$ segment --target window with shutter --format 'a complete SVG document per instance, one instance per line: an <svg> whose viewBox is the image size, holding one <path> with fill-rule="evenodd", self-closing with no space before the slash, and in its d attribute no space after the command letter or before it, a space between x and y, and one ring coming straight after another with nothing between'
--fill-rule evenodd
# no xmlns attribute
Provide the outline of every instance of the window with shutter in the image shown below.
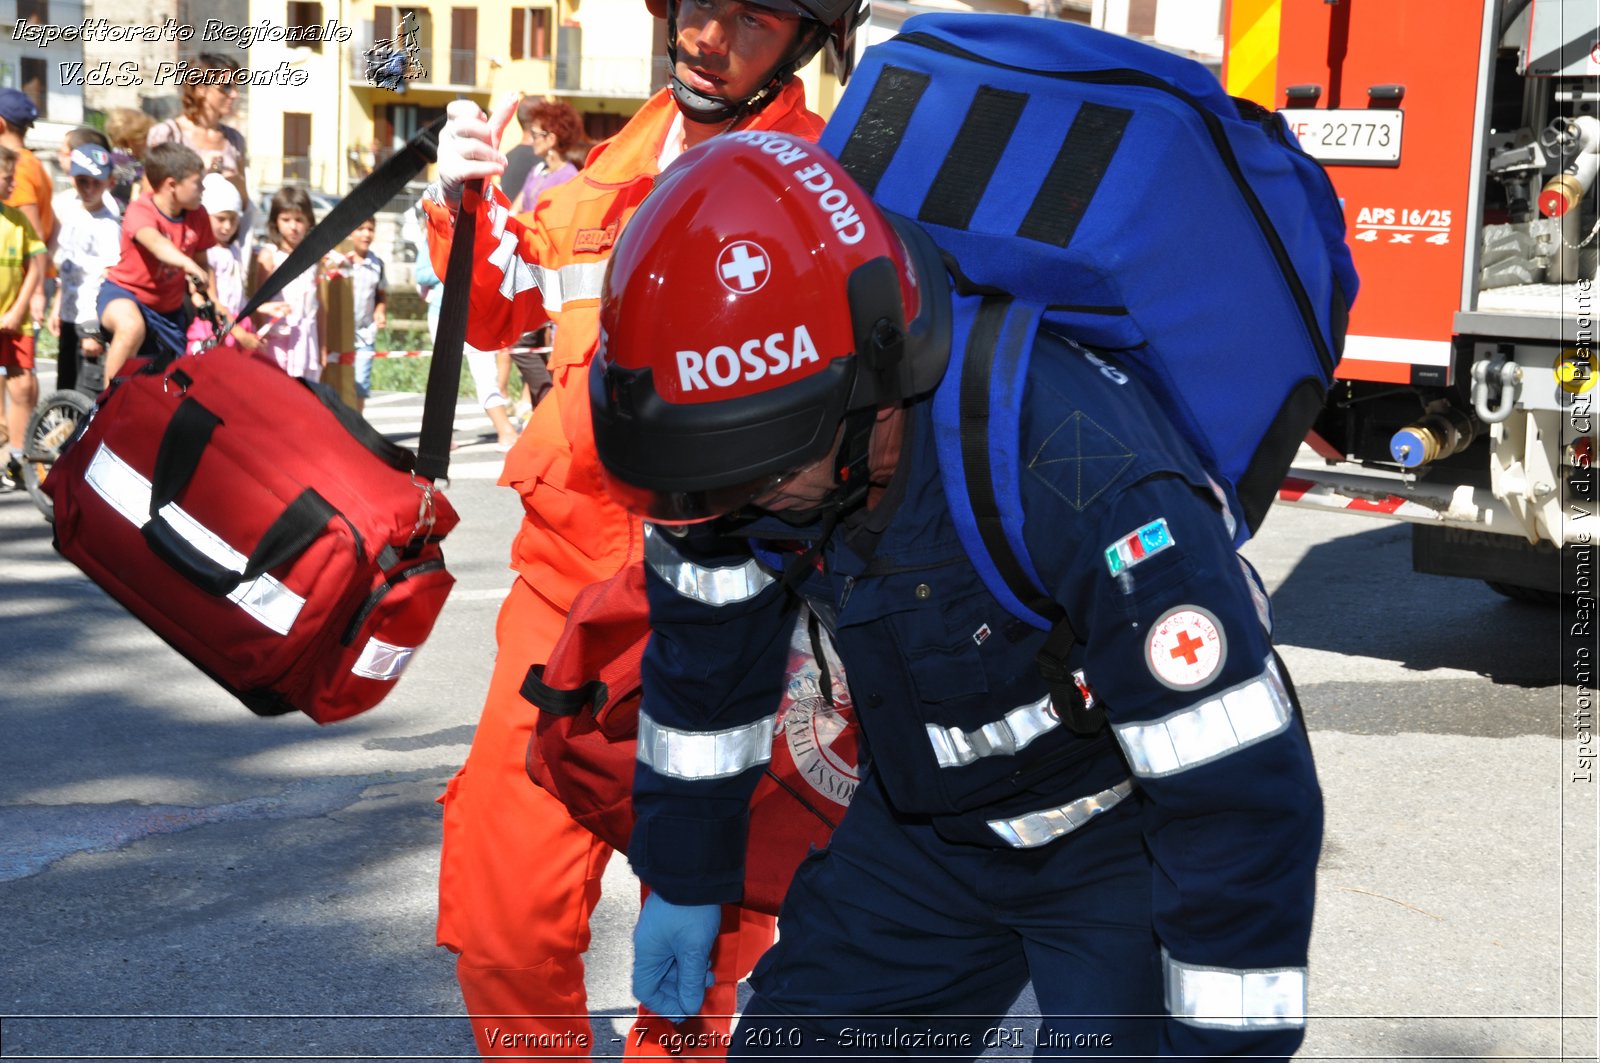
<svg viewBox="0 0 1600 1063"><path fill-rule="evenodd" d="M463 85L476 85L476 44L477 10L468 8L451 8L451 54L449 70L449 83Z"/></svg>
<svg viewBox="0 0 1600 1063"><path fill-rule="evenodd" d="M287 5L285 23L287 28L298 29L323 28L322 4L313 0L291 0ZM318 52L322 51L322 40L302 40L296 42L294 46L305 47Z"/></svg>
<svg viewBox="0 0 1600 1063"><path fill-rule="evenodd" d="M1155 33L1156 15L1158 0L1129 0L1127 34L1131 36L1153 37Z"/></svg>
<svg viewBox="0 0 1600 1063"><path fill-rule="evenodd" d="M286 182L309 182L312 116L308 113L285 112L283 116L283 148L282 179Z"/></svg>

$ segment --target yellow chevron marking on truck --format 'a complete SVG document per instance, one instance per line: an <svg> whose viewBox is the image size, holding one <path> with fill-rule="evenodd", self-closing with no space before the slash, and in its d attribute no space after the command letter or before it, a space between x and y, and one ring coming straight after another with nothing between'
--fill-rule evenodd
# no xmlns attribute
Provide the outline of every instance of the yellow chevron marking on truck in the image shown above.
<svg viewBox="0 0 1600 1063"><path fill-rule="evenodd" d="M1275 80L1281 18L1281 0L1234 0L1230 18L1230 44L1227 57L1226 89L1230 94L1247 98L1268 107L1276 106Z"/></svg>

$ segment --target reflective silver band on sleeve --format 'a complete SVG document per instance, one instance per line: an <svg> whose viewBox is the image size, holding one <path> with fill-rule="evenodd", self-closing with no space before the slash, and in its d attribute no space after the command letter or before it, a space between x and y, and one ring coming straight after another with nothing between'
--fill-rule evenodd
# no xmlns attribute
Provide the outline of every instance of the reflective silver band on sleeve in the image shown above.
<svg viewBox="0 0 1600 1063"><path fill-rule="evenodd" d="M776 581L752 559L740 565L722 568L701 566L685 561L671 544L671 537L662 533L647 523L645 527L644 558L651 569L682 596L714 606L720 606L746 601L756 596Z"/></svg>
<svg viewBox="0 0 1600 1063"><path fill-rule="evenodd" d="M102 442L84 473L85 482L114 509L136 527L141 528L148 522L152 487L149 481ZM270 575L264 574L239 586L226 597L242 610L276 634L285 635L290 631L305 603L304 599ZM249 559L173 502L161 509L162 518L186 542L215 563L236 573L243 573Z"/></svg>
<svg viewBox="0 0 1600 1063"><path fill-rule="evenodd" d="M559 312L567 303L600 299L607 260L603 259L572 263L556 269L528 262L520 253L520 238L506 227L510 212L501 190L490 188L491 199L487 209L491 248L486 256L488 263L501 272L498 292L509 301L536 286L540 290L543 307L548 312Z"/></svg>
<svg viewBox="0 0 1600 1063"><path fill-rule="evenodd" d="M601 294L607 259L570 264L556 269L540 266L531 267L542 295L543 305L546 311L560 311L566 304L586 300L598 300Z"/></svg>
<svg viewBox="0 0 1600 1063"><path fill-rule="evenodd" d="M637 759L660 775L681 780L700 781L728 777L768 762L771 756L775 730L775 715L750 724L714 732L692 732L673 729L658 724L642 711L638 715Z"/></svg>
<svg viewBox="0 0 1600 1063"><path fill-rule="evenodd" d="M507 220L509 216L509 205L503 202L503 193L491 185L487 191L489 198L486 214L490 232L491 249L486 256L487 262L502 273L497 289L503 298L511 300L523 292L541 286L532 265L519 255L519 238L507 230Z"/></svg>
<svg viewBox="0 0 1600 1063"><path fill-rule="evenodd" d="M965 766L985 756L1015 754L1040 736L1059 726L1060 720L1047 694L1038 701L1012 709L1001 718L970 732L958 728L927 724L926 728L939 765L946 768Z"/></svg>
<svg viewBox="0 0 1600 1063"><path fill-rule="evenodd" d="M1293 713L1287 692L1274 660L1268 659L1261 675L1215 695L1202 702L1155 721L1118 725L1113 728L1136 777L1155 778L1173 774L1204 764L1274 736L1287 728Z"/></svg>
<svg viewBox="0 0 1600 1063"><path fill-rule="evenodd" d="M1298 1028L1305 1026L1307 968L1232 969L1184 964L1172 959L1163 948L1167 1010L1172 1017L1188 1025L1209 1028L1249 1029Z"/></svg>
<svg viewBox="0 0 1600 1063"><path fill-rule="evenodd" d="M1133 781L1128 779L1110 788L1055 807L1032 812L1012 819L988 820L988 826L1007 844L1016 848L1029 848L1044 845L1079 828L1095 816L1114 807L1130 795L1134 787Z"/></svg>

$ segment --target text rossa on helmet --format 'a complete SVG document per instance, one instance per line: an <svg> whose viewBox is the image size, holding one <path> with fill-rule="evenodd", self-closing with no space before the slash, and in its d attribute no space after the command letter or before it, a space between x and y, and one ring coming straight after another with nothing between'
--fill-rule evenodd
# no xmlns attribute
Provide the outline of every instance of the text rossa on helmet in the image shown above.
<svg viewBox="0 0 1600 1063"><path fill-rule="evenodd" d="M599 351L591 367L590 392L596 445L612 496L634 514L662 524L708 520L745 505L782 477L827 456L848 411L866 410L931 391L942 374L948 351L948 300L942 287L932 295L919 286L919 276L944 278L936 250L919 228L892 225L834 159L813 144L768 132L746 131L722 135L686 154L661 177L618 241L604 281Z"/></svg>

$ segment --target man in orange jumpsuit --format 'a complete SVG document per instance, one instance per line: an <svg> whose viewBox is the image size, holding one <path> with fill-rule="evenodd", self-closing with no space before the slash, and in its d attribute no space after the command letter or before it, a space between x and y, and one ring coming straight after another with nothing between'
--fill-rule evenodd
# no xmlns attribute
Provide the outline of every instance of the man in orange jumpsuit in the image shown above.
<svg viewBox="0 0 1600 1063"><path fill-rule="evenodd" d="M486 702L466 763L445 792L438 941L458 954L457 976L482 1055L581 1054L591 1050L582 959L610 848L573 820L561 802L529 780L524 763L537 712L518 692L530 666L547 660L577 592L642 557L642 526L607 497L593 445L587 389L588 367L598 339L598 306L604 270L617 235L653 186L655 176L683 151L729 129L772 129L815 140L823 122L805 107L803 87L793 74L826 45L842 78L849 72L862 0L658 0L651 12L667 18L673 84L651 98L618 134L594 149L582 174L543 198L531 215L512 217L502 192L489 188L479 216L467 341L479 348L496 349L548 319L557 324L549 366L554 385L508 456L501 483L520 492L526 513L511 550L516 580L497 618L498 655ZM626 1043L629 1056L665 1054L661 1035L674 1032L698 1054L723 1050L737 985L772 940L772 917L728 906L713 956L714 977L700 1014L677 1028L644 1011ZM440 140L438 182L425 200L434 263L443 276L461 184L500 173L506 163L495 147L516 103L511 99L487 120L471 101L453 102Z"/></svg>

